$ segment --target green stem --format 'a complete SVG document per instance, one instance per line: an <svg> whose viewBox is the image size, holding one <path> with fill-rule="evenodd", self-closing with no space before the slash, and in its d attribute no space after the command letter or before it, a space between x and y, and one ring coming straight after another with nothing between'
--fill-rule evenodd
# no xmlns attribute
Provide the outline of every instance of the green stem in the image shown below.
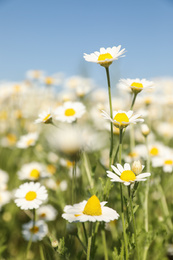
<svg viewBox="0 0 173 260"><path fill-rule="evenodd" d="M128 250L127 239L126 232L125 223L124 212L123 197L123 192L122 185L124 184L120 183L120 187L121 199L121 214L122 222L123 230L124 242L125 246L126 260L128 259ZM121 160L122 146L122 137L123 129L120 128L119 139L119 164L121 164Z"/></svg>
<svg viewBox="0 0 173 260"><path fill-rule="evenodd" d="M26 259L28 259L29 250L30 250L32 243L32 236L34 235L31 235L30 239L27 246L26 255Z"/></svg>
<svg viewBox="0 0 173 260"><path fill-rule="evenodd" d="M145 197L144 205L144 209L145 225L145 231L148 232L148 202L149 186L149 181L147 178L146 182ZM147 172L150 172L150 157L149 153L148 142L147 137L145 138L147 151L148 152L147 161Z"/></svg>
<svg viewBox="0 0 173 260"><path fill-rule="evenodd" d="M137 255L137 259L139 260L139 254L138 245L137 234L136 229L136 225L133 209L132 198L131 194L130 185L128 187L129 196L129 200L131 212L133 225L134 234L135 242L136 249Z"/></svg>
<svg viewBox="0 0 173 260"><path fill-rule="evenodd" d="M72 188L71 192L72 204L74 204L75 198L75 190L76 192L75 185L76 173L75 169L76 167L76 163L74 160L73 164L72 175Z"/></svg>
<svg viewBox="0 0 173 260"><path fill-rule="evenodd" d="M130 110L133 110L133 108L137 95L137 93L134 93L133 99L131 105Z"/></svg>
<svg viewBox="0 0 173 260"><path fill-rule="evenodd" d="M82 222L83 229L86 243L87 245L88 239L87 234L84 222Z"/></svg>
<svg viewBox="0 0 173 260"><path fill-rule="evenodd" d="M123 129L120 128L119 137L119 164L121 164L121 160L122 146L122 137Z"/></svg>
<svg viewBox="0 0 173 260"><path fill-rule="evenodd" d="M167 224L169 229L172 230L173 227L172 222L171 220L169 211L167 203L164 192L161 185L159 183L158 185L158 189L161 195L161 202L164 214L166 218Z"/></svg>
<svg viewBox="0 0 173 260"><path fill-rule="evenodd" d="M110 112L110 116L112 120L113 118L112 104L111 91L110 78L109 71L109 67L105 67L106 71L107 78L108 88L109 102ZM110 148L110 152L109 157L110 155L109 168L111 169L112 160L113 146L113 124L111 121L110 125L111 129L111 141Z"/></svg>
<svg viewBox="0 0 173 260"><path fill-rule="evenodd" d="M148 225L148 203L149 187L149 182L148 177L146 181L145 193L144 210L144 216L145 230L147 234L149 230ZM147 172L150 172L150 156L147 137L146 135L145 140L147 151ZM147 255L149 247L147 244L146 244L144 248L143 259L144 260L148 259L147 258Z"/></svg>
<svg viewBox="0 0 173 260"><path fill-rule="evenodd" d="M84 250L85 254L87 254L87 251L85 246L77 234L76 236L82 246Z"/></svg>
<svg viewBox="0 0 173 260"><path fill-rule="evenodd" d="M124 259L128 260L128 247L127 242L126 231L125 224L124 211L123 200L123 196L122 185L124 184L120 183L120 187L121 199L121 216L122 220L123 232L124 240L125 248L126 258Z"/></svg>
<svg viewBox="0 0 173 260"><path fill-rule="evenodd" d="M39 247L40 251L40 258L41 260L45 260L43 249L42 245L40 243Z"/></svg>
<svg viewBox="0 0 173 260"><path fill-rule="evenodd" d="M35 227L36 217L36 209L33 209L33 229Z"/></svg>
<svg viewBox="0 0 173 260"><path fill-rule="evenodd" d="M93 224L91 221L90 226L89 235L88 240L87 253L87 260L88 260L92 259L90 257L91 250L92 236L92 224Z"/></svg>
<svg viewBox="0 0 173 260"><path fill-rule="evenodd" d="M108 255L107 248L106 239L105 230L102 230L101 232L102 236L102 240L104 249L104 254L105 260L108 260Z"/></svg>

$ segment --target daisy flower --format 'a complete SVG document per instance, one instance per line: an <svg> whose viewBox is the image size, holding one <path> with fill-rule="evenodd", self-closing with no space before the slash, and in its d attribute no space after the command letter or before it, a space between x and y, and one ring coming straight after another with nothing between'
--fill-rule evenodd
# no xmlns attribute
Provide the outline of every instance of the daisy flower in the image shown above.
<svg viewBox="0 0 173 260"><path fill-rule="evenodd" d="M19 140L16 144L17 147L23 149L25 149L31 146L34 146L38 138L38 133L34 132L36 133L30 133L26 135L21 136Z"/></svg>
<svg viewBox="0 0 173 260"><path fill-rule="evenodd" d="M93 195L88 201L84 200L84 201L77 204L72 205L74 206L69 205L65 206L64 211L65 212L62 216L62 217L70 222L84 222L89 221L93 222L100 221L108 222L115 219L118 219L119 215L116 211L110 208L105 206L105 205L107 202L106 201L102 202L100 202L96 195Z"/></svg>
<svg viewBox="0 0 173 260"><path fill-rule="evenodd" d="M156 157L152 158L152 166L155 167L162 167L164 172L172 172L173 170L173 151L168 149L167 152L165 149L165 154L164 154L161 156Z"/></svg>
<svg viewBox="0 0 173 260"><path fill-rule="evenodd" d="M32 240L32 242L40 241L46 236L48 232L48 228L46 224L43 220L38 220L40 221L36 221L34 227L33 225L33 221L30 221L30 222L23 225L22 226L23 230L22 231L23 236L25 240L30 241L31 238Z"/></svg>
<svg viewBox="0 0 173 260"><path fill-rule="evenodd" d="M119 50L121 49L121 45L117 46L115 46L111 48L109 47L105 49L106 48L100 48L100 52L96 51L94 53L88 54L84 53L84 59L87 61L96 63L100 64L100 65L105 67L109 67L109 65L111 65L114 60L119 60L117 59L125 53L125 49Z"/></svg>
<svg viewBox="0 0 173 260"><path fill-rule="evenodd" d="M32 163L25 164L21 167L20 171L17 172L19 173L17 173L20 180L28 179L29 180L37 180L41 177L47 177L51 175L47 172L46 171L44 165L40 163L36 162L30 162Z"/></svg>
<svg viewBox="0 0 173 260"><path fill-rule="evenodd" d="M37 210L37 214L40 219L47 221L51 221L55 220L58 213L56 209L51 205L44 205L42 206Z"/></svg>
<svg viewBox="0 0 173 260"><path fill-rule="evenodd" d="M141 118L140 119L141 115L139 114L133 115L133 111L131 110L130 110L127 112L121 110L115 111L113 111L113 120L103 109L102 111L102 116L106 119L110 120L116 127L121 129L126 127L130 124L136 124L138 122L142 122L145 120Z"/></svg>
<svg viewBox="0 0 173 260"><path fill-rule="evenodd" d="M43 123L47 124L52 122L52 118L51 109L50 108L46 111L44 111L38 115L38 119L35 120L35 123Z"/></svg>
<svg viewBox="0 0 173 260"><path fill-rule="evenodd" d="M143 90L150 88L152 88L154 84L154 82L146 80L147 79L141 79L135 78L137 79L132 79L126 78L128 79L120 79L119 85L120 89L122 86L122 88L126 87L131 89L132 91L133 92L137 94L138 93L142 91Z"/></svg>
<svg viewBox="0 0 173 260"><path fill-rule="evenodd" d="M134 172L132 171L129 163L125 163L123 169L123 166L119 164L118 163L116 168L114 165L111 165L111 167L116 174L110 171L107 171L107 176L112 179L110 180L113 182L120 182L127 186L136 181L145 181L147 176L148 177L152 174L148 173L142 173L136 176ZM142 164L142 169L140 170L143 170L144 166Z"/></svg>
<svg viewBox="0 0 173 260"><path fill-rule="evenodd" d="M68 101L64 103L63 106L61 106L55 109L54 113L56 117L54 118L57 120L64 122L72 123L73 122L78 118L82 117L86 110L85 106L80 102L74 102Z"/></svg>
<svg viewBox="0 0 173 260"><path fill-rule="evenodd" d="M17 190L15 194L15 204L23 210L34 209L39 208L39 207L47 198L48 197L46 188L39 183L30 182L29 184L28 182L21 185L20 186Z"/></svg>

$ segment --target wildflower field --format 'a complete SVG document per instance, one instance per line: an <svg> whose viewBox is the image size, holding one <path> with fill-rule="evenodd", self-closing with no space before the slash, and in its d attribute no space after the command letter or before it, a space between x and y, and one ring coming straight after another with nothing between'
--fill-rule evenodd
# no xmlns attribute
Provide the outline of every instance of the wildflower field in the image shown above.
<svg viewBox="0 0 173 260"><path fill-rule="evenodd" d="M26 80L19 82L0 82L0 224L1 228L0 245L0 260L22 260L26 259L41 260L75 259L106 260L110 259L119 260L166 260L173 259L173 194L172 190L173 174L173 79L169 78L141 79L120 79L117 85L112 84L111 80L113 73L111 65L120 58L124 58L126 50L117 45L112 48L103 48L91 54L84 54L85 62L94 62L96 66L101 66L105 76L104 89L94 83L94 79L77 76L66 78L60 73L49 75L45 72L40 70L31 70L26 73Z"/></svg>

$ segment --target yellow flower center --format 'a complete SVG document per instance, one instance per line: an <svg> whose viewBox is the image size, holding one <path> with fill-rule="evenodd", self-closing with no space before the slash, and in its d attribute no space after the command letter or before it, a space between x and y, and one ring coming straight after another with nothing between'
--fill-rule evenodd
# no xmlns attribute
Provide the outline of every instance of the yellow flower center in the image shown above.
<svg viewBox="0 0 173 260"><path fill-rule="evenodd" d="M41 219L42 218L45 218L47 216L45 215L47 214L44 213L40 214Z"/></svg>
<svg viewBox="0 0 173 260"><path fill-rule="evenodd" d="M134 152L130 152L128 155L133 158L138 157L138 153Z"/></svg>
<svg viewBox="0 0 173 260"><path fill-rule="evenodd" d="M43 122L45 122L50 118L51 114L48 114L43 120Z"/></svg>
<svg viewBox="0 0 173 260"><path fill-rule="evenodd" d="M124 122L127 123L129 122L129 120L128 116L124 113L117 113L115 117L114 116L114 120L120 123Z"/></svg>
<svg viewBox="0 0 173 260"><path fill-rule="evenodd" d="M16 143L16 139L17 139L15 135L10 133L8 134L6 135L8 136L6 136L9 143L10 144L12 145Z"/></svg>
<svg viewBox="0 0 173 260"><path fill-rule="evenodd" d="M32 177L36 179L38 179L40 177L40 173L37 169L33 169L30 173L30 177Z"/></svg>
<svg viewBox="0 0 173 260"><path fill-rule="evenodd" d="M0 120L6 120L8 116L7 112L3 110L4 111L0 111Z"/></svg>
<svg viewBox="0 0 173 260"><path fill-rule="evenodd" d="M129 170L126 170L122 172L120 178L122 180L127 182L132 181L134 181L136 178L135 173L134 175L133 171Z"/></svg>
<svg viewBox="0 0 173 260"><path fill-rule="evenodd" d="M25 195L25 199L29 201L30 201L34 200L37 196L36 192L34 191L30 191Z"/></svg>
<svg viewBox="0 0 173 260"><path fill-rule="evenodd" d="M152 147L150 151L150 154L153 156L157 156L159 153L159 149L156 147Z"/></svg>
<svg viewBox="0 0 173 260"><path fill-rule="evenodd" d="M67 160L66 163L67 163L67 167L70 168L74 166L75 162L73 161Z"/></svg>
<svg viewBox="0 0 173 260"><path fill-rule="evenodd" d="M13 87L14 91L15 92L19 92L21 90L21 86L20 85L16 85Z"/></svg>
<svg viewBox="0 0 173 260"><path fill-rule="evenodd" d="M75 111L73 108L69 108L65 110L65 116L71 116L75 115L76 112Z"/></svg>
<svg viewBox="0 0 173 260"><path fill-rule="evenodd" d="M30 227L30 232L34 234L38 232L39 230L40 229L36 226L35 226L31 228Z"/></svg>
<svg viewBox="0 0 173 260"><path fill-rule="evenodd" d="M50 164L48 166L47 164L47 169L49 173L54 174L55 174L56 170L56 167L54 165Z"/></svg>
<svg viewBox="0 0 173 260"><path fill-rule="evenodd" d="M169 159L170 160L166 160L165 159L164 164L168 165L172 165L173 164L173 160Z"/></svg>
<svg viewBox="0 0 173 260"><path fill-rule="evenodd" d="M34 139L30 139L28 140L27 140L26 144L29 146L33 144L35 140Z"/></svg>
<svg viewBox="0 0 173 260"><path fill-rule="evenodd" d="M33 78L38 79L40 76L40 71L36 70L34 71L33 72Z"/></svg>
<svg viewBox="0 0 173 260"><path fill-rule="evenodd" d="M100 54L98 58L98 61L104 61L109 59L113 59L112 55L110 53L106 53L104 54Z"/></svg>
<svg viewBox="0 0 173 260"><path fill-rule="evenodd" d="M93 195L87 202L84 209L83 214L94 216L97 216L102 215L102 211L100 202L96 195Z"/></svg>
<svg viewBox="0 0 173 260"><path fill-rule="evenodd" d="M46 77L45 79L45 83L48 85L52 85L53 83L53 78L49 77Z"/></svg>
<svg viewBox="0 0 173 260"><path fill-rule="evenodd" d="M131 84L131 87L138 88L143 88L143 84L142 83L134 82Z"/></svg>

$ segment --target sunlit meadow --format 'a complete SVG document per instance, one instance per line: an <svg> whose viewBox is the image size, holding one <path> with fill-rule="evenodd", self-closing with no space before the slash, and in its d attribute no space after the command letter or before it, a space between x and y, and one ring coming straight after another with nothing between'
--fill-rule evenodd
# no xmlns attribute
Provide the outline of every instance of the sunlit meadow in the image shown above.
<svg viewBox="0 0 173 260"><path fill-rule="evenodd" d="M0 218L1 231L0 242L0 260L15 260L31 259L35 260L80 259L148 260L146 259L163 260L173 259L173 195L172 191L173 173L173 78L138 79L121 78L116 86L111 80L113 76L112 65L119 59L125 59L126 50L119 46L111 48L103 48L90 54L84 54L85 62L94 62L96 66L101 66L105 77L104 87L97 86L93 78L88 78L78 75L68 78L61 73L49 75L44 71L34 69L26 72L26 80L19 82L0 82L0 209L1 213Z"/></svg>

